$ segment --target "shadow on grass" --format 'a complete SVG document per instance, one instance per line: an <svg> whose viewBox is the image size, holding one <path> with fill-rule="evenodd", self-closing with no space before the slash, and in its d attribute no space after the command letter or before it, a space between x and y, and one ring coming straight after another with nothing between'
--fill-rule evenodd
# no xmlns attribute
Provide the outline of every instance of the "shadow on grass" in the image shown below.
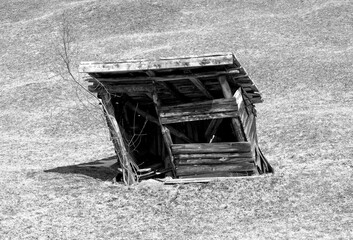
<svg viewBox="0 0 353 240"><path fill-rule="evenodd" d="M45 170L44 172L52 172L66 174L82 174L87 176L105 181L113 179L116 176L117 172L117 168L116 166L117 160L116 156L110 156L112 157L105 158L91 162L79 164L77 165L72 165L54 168L54 169Z"/></svg>

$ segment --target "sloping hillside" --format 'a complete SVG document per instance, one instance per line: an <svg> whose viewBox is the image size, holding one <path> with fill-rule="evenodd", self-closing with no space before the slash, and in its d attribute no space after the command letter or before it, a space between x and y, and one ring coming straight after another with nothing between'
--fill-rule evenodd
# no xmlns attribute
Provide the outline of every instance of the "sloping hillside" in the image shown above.
<svg viewBox="0 0 353 240"><path fill-rule="evenodd" d="M80 1L58 0L1 0L0 5L0 108L0 236L7 238L77 238L166 239L205 239L209 238L274 239L293 238L297 239L338 238L348 239L353 237L352 207L353 107L353 2L348 0L291 1L287 0L218 1L206 0L181 1L147 0L86 0ZM112 169L92 168L79 164L91 162L112 156L113 150L97 102L71 81L61 79L57 74L57 55L56 51L63 13L72 26L76 52L72 57L75 75L78 61L112 60L123 58L146 58L234 51L264 94L265 102L257 105L259 140L265 154L276 170L275 176L258 180L217 183L206 185L183 186L179 188L177 200L170 204L164 203L175 187L154 190L139 188L130 189L102 181L109 179Z"/></svg>

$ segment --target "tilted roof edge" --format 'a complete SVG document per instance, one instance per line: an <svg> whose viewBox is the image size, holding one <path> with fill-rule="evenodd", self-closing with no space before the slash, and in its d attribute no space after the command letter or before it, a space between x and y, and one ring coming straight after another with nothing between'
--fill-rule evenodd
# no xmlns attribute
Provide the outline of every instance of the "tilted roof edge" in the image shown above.
<svg viewBox="0 0 353 240"><path fill-rule="evenodd" d="M192 56L187 56L168 58L162 58L151 60L142 59L136 60L119 60L112 62L81 62L79 68L79 72L84 73L109 73L116 72L143 71L149 70L168 69L186 68L203 67L226 65L233 65L236 63L234 54L230 52L227 53L217 53L204 55Z"/></svg>

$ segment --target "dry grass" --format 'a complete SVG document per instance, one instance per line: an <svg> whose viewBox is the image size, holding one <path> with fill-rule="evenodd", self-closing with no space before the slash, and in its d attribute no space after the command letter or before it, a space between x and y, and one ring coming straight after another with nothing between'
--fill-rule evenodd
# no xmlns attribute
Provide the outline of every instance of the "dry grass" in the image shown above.
<svg viewBox="0 0 353 240"><path fill-rule="evenodd" d="M67 1L63 0L49 1L40 0L32 1L9 0L0 2L0 68L1 72L0 111L0 239L238 239L353 239L353 219L352 159L353 155L353 90L352 83L353 50L352 46L353 4L349 1L291 1L287 0L269 1L142 1ZM265 102L257 106L260 144L276 171L276 175L260 179L244 180L180 186L143 185L130 188L108 181L114 173L108 158L114 153L104 124L99 118L99 111L93 109L89 102L97 103L79 91L69 82L60 80L50 71L55 65L52 45L49 40L58 30L58 21L65 10L77 31L77 46L79 54L73 60L112 60L118 58L172 56L224 51L234 51L264 94ZM177 199L170 198L177 190Z"/></svg>

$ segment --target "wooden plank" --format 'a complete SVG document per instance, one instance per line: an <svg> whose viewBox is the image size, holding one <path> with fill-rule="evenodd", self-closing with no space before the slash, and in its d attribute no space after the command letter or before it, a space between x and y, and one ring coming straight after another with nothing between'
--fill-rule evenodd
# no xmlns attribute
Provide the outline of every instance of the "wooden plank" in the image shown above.
<svg viewBox="0 0 353 240"><path fill-rule="evenodd" d="M190 81L204 94L207 98L212 99L213 99L213 97L205 87L204 85L199 79L195 78L189 78Z"/></svg>
<svg viewBox="0 0 353 240"><path fill-rule="evenodd" d="M175 175L175 170L173 154L172 155L171 147L173 143L170 134L169 130L161 124L160 118L159 117L159 121L161 128L162 135L168 151L169 158L165 158L165 166L166 168L170 166L172 167L172 173L174 177ZM160 107L160 103L156 90L154 90L152 94L152 96L155 107L158 116L158 110Z"/></svg>
<svg viewBox="0 0 353 240"><path fill-rule="evenodd" d="M202 120L217 119L230 118L238 116L237 113L238 112L225 112L223 113L215 113L209 114L203 113L184 116L177 116L166 118L161 118L162 125L163 124L168 124L182 122L198 121Z"/></svg>
<svg viewBox="0 0 353 240"><path fill-rule="evenodd" d="M178 154L199 153L229 153L240 152L238 153L245 152L249 152L251 151L251 147L250 143L246 142L222 142L220 143L203 143L181 144L174 144L171 146L173 154Z"/></svg>
<svg viewBox="0 0 353 240"><path fill-rule="evenodd" d="M254 115L252 114L248 115L248 118L247 118L245 123L243 123L244 128L244 132L245 132L248 139L252 138L251 137L251 133L250 135L251 129L251 128L255 119Z"/></svg>
<svg viewBox="0 0 353 240"><path fill-rule="evenodd" d="M167 106L161 107L160 112L160 117L163 125L164 124L201 120L231 117L238 117L237 106L235 99L217 99L208 101L192 103L183 104L171 106Z"/></svg>
<svg viewBox="0 0 353 240"><path fill-rule="evenodd" d="M214 159L216 158L210 159L203 158L201 159L196 159L176 160L177 165L210 165L229 164L234 164L246 162L250 162L254 163L254 158L250 158L224 158Z"/></svg>
<svg viewBox="0 0 353 240"><path fill-rule="evenodd" d="M197 112L208 114L229 111L237 111L237 103L235 99L234 98L226 99L222 99L209 100L200 102L188 103L170 106L164 106L160 108L160 115L163 117L173 116L188 115Z"/></svg>
<svg viewBox="0 0 353 240"><path fill-rule="evenodd" d="M252 149L257 146L258 146L257 137L256 124L255 117L254 119L249 132L249 136L250 142L252 146Z"/></svg>
<svg viewBox="0 0 353 240"><path fill-rule="evenodd" d="M234 134L237 140L240 141L244 141L245 139L244 134L242 131L242 127L238 117L233 117L231 121L232 121L232 123ZM225 76L220 76L218 79L221 86L224 97L228 99L229 98L233 98L233 95L230 87L227 81L227 77Z"/></svg>
<svg viewBox="0 0 353 240"><path fill-rule="evenodd" d="M164 69L192 68L197 67L209 66L232 65L234 57L232 53L223 53L225 54L202 56L197 56L177 58L166 58L154 60L121 60L113 62L81 62L79 68L79 72L93 73L124 72L147 70Z"/></svg>
<svg viewBox="0 0 353 240"><path fill-rule="evenodd" d="M269 163L268 161L263 154L260 148L258 148L258 153L264 166L265 166L264 173L274 173L274 169L272 167Z"/></svg>
<svg viewBox="0 0 353 240"><path fill-rule="evenodd" d="M193 73L189 75L185 74L166 74L164 77L152 76L145 75L147 76L125 77L127 76L121 77L118 76L114 77L108 77L110 76L102 77L97 77L89 79L86 81L92 82L96 82L97 80L103 83L106 82L112 82L116 83L125 82L129 82L152 81L160 82L163 81L177 81L190 79L190 77L198 79L203 78L206 80L212 78L216 78L220 76L221 75L227 75L232 76L235 74L228 71L206 71L208 72L197 73ZM246 83L249 83L249 80L246 80Z"/></svg>
<svg viewBox="0 0 353 240"><path fill-rule="evenodd" d="M244 101L243 101L241 88L239 88L235 93L233 97L236 99L240 120L244 127L244 124L248 116L247 111L246 112Z"/></svg>
<svg viewBox="0 0 353 240"><path fill-rule="evenodd" d="M160 179L163 183L167 185L172 184L180 184L199 183L207 183L211 182L228 181L237 181L257 179L267 177L266 175L243 176L225 176L225 173L221 173L223 174L219 177L213 177L215 176L209 177L189 178L169 179L171 178L165 179Z"/></svg>
<svg viewBox="0 0 353 240"><path fill-rule="evenodd" d="M176 170L176 172L178 176L189 175L193 175L206 173L219 172L231 172L248 171L252 171L254 168L254 163L244 162L242 163L233 164L229 164L205 165L179 165Z"/></svg>
<svg viewBox="0 0 353 240"><path fill-rule="evenodd" d="M189 175L184 175L178 176L180 180L181 179L192 179L190 178L196 179L215 178L215 179L220 178L227 178L234 177L232 178L239 177L243 177L250 176L254 175L255 171L253 170L249 170L251 171L247 171L229 172L217 172L205 173Z"/></svg>
<svg viewBox="0 0 353 240"><path fill-rule="evenodd" d="M124 93L128 94L133 93L152 93L153 89L153 88L152 84L144 85L145 84L140 84L122 85L109 85L105 84L104 86L104 91L106 91L106 90L111 93ZM102 89L103 87L99 87L98 89Z"/></svg>
<svg viewBox="0 0 353 240"><path fill-rule="evenodd" d="M240 119L243 127L246 139L252 144L252 149L254 149L254 145L255 141L254 138L254 134L256 137L256 119L254 114L253 113L253 108L250 104L249 107L250 111L246 108L244 100L242 94L242 89L240 88L235 92L234 97L237 101L239 112Z"/></svg>
<svg viewBox="0 0 353 240"><path fill-rule="evenodd" d="M201 153L181 154L176 154L174 155L176 159L182 160L199 159L222 159L227 160L225 159L242 158L249 158L253 157L252 153L249 151L250 152L245 152L227 153Z"/></svg>
<svg viewBox="0 0 353 240"><path fill-rule="evenodd" d="M136 171L138 168L128 150L128 146L126 146L120 127L115 117L115 112L114 107L111 101L111 96L107 93L100 95L102 101L102 105L106 116L109 129L112 137L112 141L114 145L115 151L119 159L120 165L123 170L123 179L126 184L130 185L136 182Z"/></svg>

